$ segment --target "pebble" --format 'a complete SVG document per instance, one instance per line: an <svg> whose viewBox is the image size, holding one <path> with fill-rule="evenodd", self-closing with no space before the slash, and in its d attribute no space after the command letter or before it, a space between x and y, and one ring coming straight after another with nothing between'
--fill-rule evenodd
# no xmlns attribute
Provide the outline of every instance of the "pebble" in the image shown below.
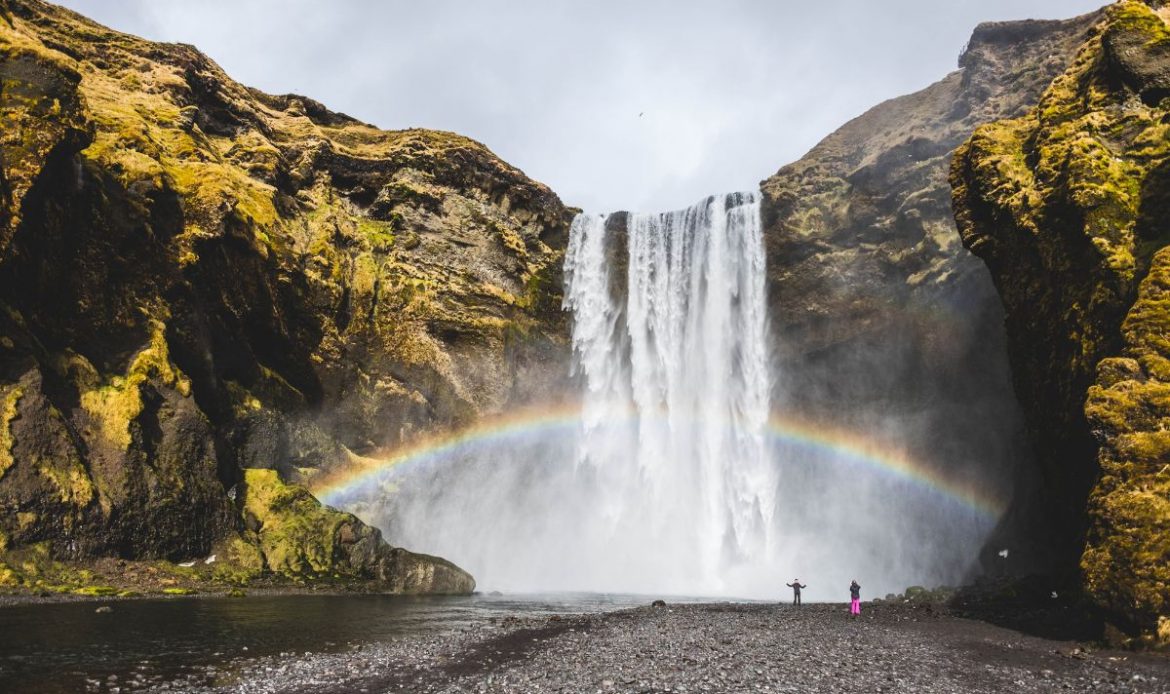
<svg viewBox="0 0 1170 694"><path fill-rule="evenodd" d="M949 694L1070 691L1165 693L1159 681L1170 677L1170 660L1153 657L1111 661L1106 654L1077 649L1073 658L1061 654L1069 645L1028 636L987 624L898 604L872 607L864 620L849 619L846 605L821 605L708 604L674 606L669 610L641 608L598 615L566 616L557 621L531 616L509 617L490 630L483 627L404 637L387 642L366 644L341 652L245 658L235 664L230 678L219 676L165 684L165 691L193 694L243 694L375 692L544 694L558 692L647 693L756 692L849 694L880 691Z"/></svg>

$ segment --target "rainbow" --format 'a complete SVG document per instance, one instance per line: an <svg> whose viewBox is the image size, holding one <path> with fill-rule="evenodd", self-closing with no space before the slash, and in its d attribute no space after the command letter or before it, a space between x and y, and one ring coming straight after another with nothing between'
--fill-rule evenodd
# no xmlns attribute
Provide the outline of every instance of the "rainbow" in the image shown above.
<svg viewBox="0 0 1170 694"><path fill-rule="evenodd" d="M582 426L582 411L578 404L561 404L517 411L507 416L487 418L462 429L425 435L399 448L375 457L352 456L352 465L311 482L312 491L325 503L338 506L406 469L435 463L477 450L533 441L548 434L573 432ZM972 485L953 479L910 457L900 448L841 429L774 413L766 426L766 435L772 442L832 455L835 460L905 482L946 498L993 520L999 518L1004 509L1004 503Z"/></svg>

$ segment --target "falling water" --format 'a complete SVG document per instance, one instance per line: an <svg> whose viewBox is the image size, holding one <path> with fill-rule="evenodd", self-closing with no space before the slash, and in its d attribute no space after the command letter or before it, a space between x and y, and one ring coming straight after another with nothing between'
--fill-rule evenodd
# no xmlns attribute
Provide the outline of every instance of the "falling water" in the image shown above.
<svg viewBox="0 0 1170 694"><path fill-rule="evenodd" d="M336 502L379 525L395 544L448 557L474 573L482 589L514 592L575 591L775 598L791 576L804 577L811 599L842 599L850 578L859 576L871 596L917 583L935 585L960 579L995 520L877 468L858 466L857 454L768 430L772 385L766 311L765 262L757 193L711 197L688 209L662 214L579 215L573 222L565 262L564 308L572 317L573 383L582 406L581 420L548 415L554 426L521 426L515 435L470 440L398 466Z"/></svg>
<svg viewBox="0 0 1170 694"><path fill-rule="evenodd" d="M686 587L693 591L719 592L736 563L764 561L768 552L776 483L764 436L769 410L770 381L767 356L764 256L757 194L742 193L711 197L685 210L660 214L632 214L626 219L624 236L603 216L580 214L573 222L565 265L565 307L573 313L574 367L582 380L585 428L579 443L578 464L594 476L600 492L592 530L627 555L611 557L623 567L654 576L687 576Z"/></svg>

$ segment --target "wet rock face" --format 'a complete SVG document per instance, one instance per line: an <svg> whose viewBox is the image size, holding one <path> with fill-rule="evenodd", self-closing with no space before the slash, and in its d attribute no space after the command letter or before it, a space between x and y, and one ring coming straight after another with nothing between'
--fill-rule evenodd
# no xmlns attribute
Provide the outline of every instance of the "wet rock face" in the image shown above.
<svg viewBox="0 0 1170 694"><path fill-rule="evenodd" d="M1051 520L1050 532L1074 567L1078 562L1088 591L1127 630L1166 640L1170 590L1170 487L1166 477L1170 446L1165 431L1170 420L1170 302L1170 255L1166 219L1170 212L1170 114L1161 83L1170 62L1170 14L1155 5L1129 0L1110 6L1070 68L1052 83L1037 106L1022 117L981 127L956 154L952 174L955 208L963 242L987 263L1006 308L1010 354L1017 387L1045 481L1048 503L1041 507Z"/></svg>
<svg viewBox="0 0 1170 694"><path fill-rule="evenodd" d="M300 96L270 96L241 86L190 46L154 44L105 29L65 10L32 0L0 2L0 148L0 404L0 550L48 540L59 557L109 555L176 559L202 555L249 532L232 494L244 487L245 469L275 469L286 483L309 483L318 473L432 427L458 425L556 389L568 351L559 294L564 239L570 215L553 193L469 139L430 130L380 131ZM416 592L461 585L438 560L421 560L438 578L385 576ZM405 564L379 550L347 566L357 574Z"/></svg>
<svg viewBox="0 0 1170 694"><path fill-rule="evenodd" d="M959 62L962 69L919 92L881 104L833 133L802 158L763 182L771 318L779 365L778 402L858 429L896 430L917 458L944 466L943 472L986 484L1014 502L985 551L984 562L1001 570L1004 561L994 553L1010 545L1012 569L1026 573L1053 563L1029 513L1040 483L1025 440L1025 422L1016 401L1007 364L1002 305L986 268L961 245L953 217L948 173L951 153L982 123L1023 114L1036 103L1041 93L1071 62L1095 19L1093 15L1066 21L1033 21L984 24L977 28Z"/></svg>

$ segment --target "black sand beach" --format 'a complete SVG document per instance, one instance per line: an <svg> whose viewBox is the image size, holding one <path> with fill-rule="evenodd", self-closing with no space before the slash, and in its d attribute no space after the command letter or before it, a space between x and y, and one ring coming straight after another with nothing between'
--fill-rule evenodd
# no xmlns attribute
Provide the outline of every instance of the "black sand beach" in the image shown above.
<svg viewBox="0 0 1170 694"><path fill-rule="evenodd" d="M159 691L276 693L421 692L927 692L972 694L984 692L1170 692L1170 658L1160 655L1098 650L1077 643L1044 639L944 613L933 607L906 605L865 605L861 618L851 618L845 605L702 604L639 608L597 615L519 619L507 618L460 632L367 645L340 654L273 657L253 662L239 672L219 674L219 683L171 683Z"/></svg>

